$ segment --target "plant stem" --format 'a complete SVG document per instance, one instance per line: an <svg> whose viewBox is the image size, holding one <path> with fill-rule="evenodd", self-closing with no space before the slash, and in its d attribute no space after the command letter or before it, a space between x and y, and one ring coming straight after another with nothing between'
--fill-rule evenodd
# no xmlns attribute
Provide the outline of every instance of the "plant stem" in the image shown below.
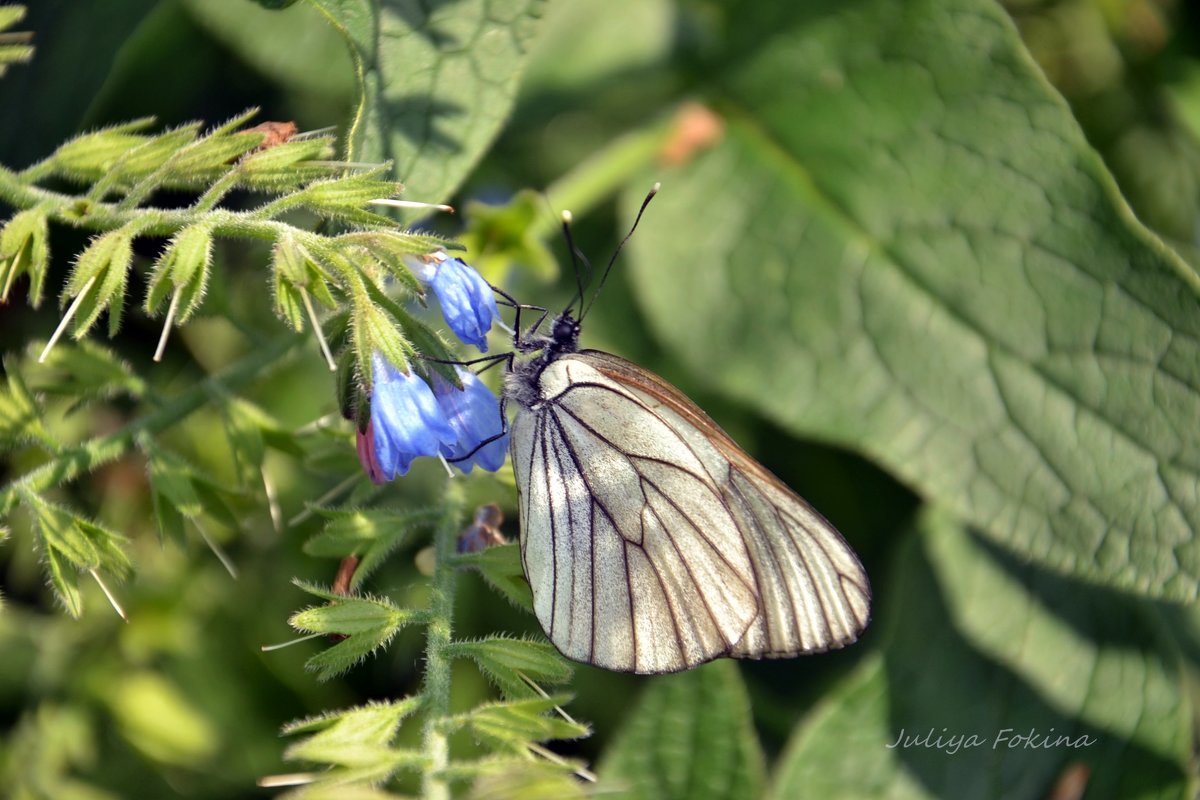
<svg viewBox="0 0 1200 800"><path fill-rule="evenodd" d="M454 595L457 575L454 560L457 536L462 523L464 500L461 479L450 479L443 500L443 515L434 535L436 562L433 576L426 641L426 668L423 706L426 714L424 728L424 750L429 766L422 779L422 795L425 800L448 800L451 788L444 772L449 765L449 740L443 723L450 714L451 659L447 653L451 640Z"/></svg>
<svg viewBox="0 0 1200 800"><path fill-rule="evenodd" d="M58 453L48 462L16 479L0 490L0 515L9 513L17 501L20 489L37 493L71 480L104 464L120 458L132 448L140 434L156 434L177 423L209 402L216 393L238 387L262 377L266 370L279 364L303 343L305 338L287 334L251 351L247 356L222 371L196 384L154 412L138 418L119 430Z"/></svg>
<svg viewBox="0 0 1200 800"><path fill-rule="evenodd" d="M675 129L676 121L674 114L669 114L647 126L624 135L587 159L547 188L545 193L552 208L570 211L581 216L625 186L634 177L656 162L658 154ZM530 228L530 235L541 239L558 233L562 219L552 214L538 214Z"/></svg>
<svg viewBox="0 0 1200 800"><path fill-rule="evenodd" d="M256 211L238 212L222 209L213 210L140 208L124 209L117 204L94 201L79 196L60 193L27 184L19 175L0 165L0 201L17 208L44 207L52 219L61 223L92 230L110 230L132 223L138 223L138 234L150 236L168 236L189 225L204 221L212 224L214 234L273 241L282 230L292 230L293 226L283 222L261 218Z"/></svg>

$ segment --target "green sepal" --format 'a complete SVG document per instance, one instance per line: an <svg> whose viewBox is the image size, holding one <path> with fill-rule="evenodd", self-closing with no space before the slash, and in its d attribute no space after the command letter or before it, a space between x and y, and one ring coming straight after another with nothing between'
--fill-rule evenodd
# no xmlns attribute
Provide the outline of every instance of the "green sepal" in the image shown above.
<svg viewBox="0 0 1200 800"><path fill-rule="evenodd" d="M541 698L499 702L484 704L468 712L448 718L446 724L449 729L466 728L491 745L514 752L524 753L529 743L560 739L577 739L590 735L590 728L580 723L549 715L555 708L568 702L570 698L566 694Z"/></svg>
<svg viewBox="0 0 1200 800"><path fill-rule="evenodd" d="M132 258L132 233L125 227L95 237L78 258L60 300L60 304L64 306L71 300L83 296L72 321L72 335L77 339L82 338L96 321L102 310L109 309L109 334L114 336L120 322L128 273Z"/></svg>
<svg viewBox="0 0 1200 800"><path fill-rule="evenodd" d="M415 355L415 351L393 319L362 293L355 296L350 323L351 345L355 354L360 377L365 387L374 386L372 355L379 353L401 372L408 374L411 369L409 361Z"/></svg>
<svg viewBox="0 0 1200 800"><path fill-rule="evenodd" d="M126 123L83 134L61 145L51 157L51 162L58 173L66 177L81 181L95 180L109 171L128 153L148 140L148 136L137 133L154 125L154 117L146 117Z"/></svg>
<svg viewBox="0 0 1200 800"><path fill-rule="evenodd" d="M511 700L541 696L525 681L525 677L539 684L555 685L569 683L573 674L573 668L552 645L545 641L496 637L489 637L473 641L455 641L446 649L451 657L468 658L475 662L484 674Z"/></svg>
<svg viewBox="0 0 1200 800"><path fill-rule="evenodd" d="M44 209L36 207L17 212L0 231L0 302L7 302L10 290L15 280L23 273L30 277L29 302L35 309L40 305L43 295L44 278L49 262L48 233L48 218Z"/></svg>
<svg viewBox="0 0 1200 800"><path fill-rule="evenodd" d="M152 273L143 309L149 315L155 314L167 296L179 291L179 300L174 323L180 325L186 322L199 305L206 290L212 261L213 241L213 230L210 224L200 223L183 229L174 236L157 261Z"/></svg>

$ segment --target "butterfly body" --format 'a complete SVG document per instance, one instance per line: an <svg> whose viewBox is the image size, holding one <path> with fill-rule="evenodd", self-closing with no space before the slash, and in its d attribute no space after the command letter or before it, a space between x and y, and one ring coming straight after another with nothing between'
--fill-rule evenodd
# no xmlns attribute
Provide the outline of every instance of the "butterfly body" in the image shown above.
<svg viewBox="0 0 1200 800"><path fill-rule="evenodd" d="M868 579L853 552L829 523L740 448L696 405L660 378L615 355L578 348L579 323L566 312L552 322L550 335L520 339L517 350L534 355L511 364L504 394L515 406L510 447L519 494L522 561L533 592L535 613L551 641L569 658L618 671L657 673L679 671L718 657L782 657L837 648L854 641L868 622L870 598Z"/></svg>

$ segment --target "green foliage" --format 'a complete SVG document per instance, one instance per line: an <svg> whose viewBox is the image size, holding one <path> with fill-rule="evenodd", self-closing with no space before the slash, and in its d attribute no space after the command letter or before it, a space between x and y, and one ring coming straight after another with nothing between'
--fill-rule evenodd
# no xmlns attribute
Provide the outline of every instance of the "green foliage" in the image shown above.
<svg viewBox="0 0 1200 800"><path fill-rule="evenodd" d="M389 641L405 625L428 621L427 616L418 611L399 608L388 599L377 597L347 597L298 581L297 585L306 592L330 601L329 605L310 608L294 614L288 621L299 632L332 635L344 638L335 645L310 658L306 664L307 668L318 673L318 680L327 680L345 672Z"/></svg>
<svg viewBox="0 0 1200 800"><path fill-rule="evenodd" d="M7 5L0 8L0 77L4 77L10 64L28 62L34 57L34 47L29 43L32 38L29 34L20 32L4 32L25 18L26 12L26 7L21 5Z"/></svg>
<svg viewBox="0 0 1200 800"><path fill-rule="evenodd" d="M374 784L383 781L398 769L428 767L421 753L391 746L400 723L420 707L420 698L407 698L389 703L376 703L291 723L282 730L285 735L310 734L302 741L289 747L284 756L290 759L331 764L337 768L324 775L317 786L343 786L350 783Z"/></svg>
<svg viewBox="0 0 1200 800"><path fill-rule="evenodd" d="M771 798L792 798L802 789L827 797L863 797L887 790L900 799L978 795L981 785L992 786L995 797L1037 796L1069 764L1080 762L1089 768L1088 792L1103 797L1187 797L1185 765L1191 745L1179 656L1155 609L1131 607L1123 596L1017 563L943 514L928 513L917 523L917 541L905 545L891 595L881 604L887 633L880 657L867 662L821 705L809 725L799 730L782 759ZM1050 747L1024 739L1032 730L1040 736L1067 737L1072 744ZM894 747L904 734L921 742Z"/></svg>
<svg viewBox="0 0 1200 800"><path fill-rule="evenodd" d="M481 640L455 642L449 649L450 656L468 658L475 662L483 673L509 698L529 698L541 694L540 684L557 685L569 683L573 672L548 642L521 640L501 637L489 637Z"/></svg>
<svg viewBox="0 0 1200 800"><path fill-rule="evenodd" d="M359 559L350 585L350 589L356 589L401 546L412 541L415 532L428 528L436 522L440 515L439 510L402 510L377 507L362 509L317 508L317 513L327 521L322 531L309 539L304 546L304 551L311 556L341 558L353 556Z"/></svg>
<svg viewBox="0 0 1200 800"><path fill-rule="evenodd" d="M518 607L532 612L533 608L532 594L528 582L525 580L518 543L490 547L474 553L458 554L456 558L459 564L477 570L487 582L513 604Z"/></svg>
<svg viewBox="0 0 1200 800"><path fill-rule="evenodd" d="M645 693L634 716L609 747L599 769L604 781L602 787L628 798L724 798L736 796L758 797L761 793L765 775L763 754L753 727L749 701L737 669L730 662L715 662L682 674L659 678Z"/></svg>
<svg viewBox="0 0 1200 800"><path fill-rule="evenodd" d="M124 578L132 568L123 548L124 537L43 498L31 491L23 489L18 492L22 504L33 516L49 579L57 599L71 616L78 617L82 614L83 604L77 581L78 573L86 571L96 577L96 570L104 570Z"/></svg>
<svg viewBox="0 0 1200 800"><path fill-rule="evenodd" d="M544 0L476 0L444 6L421 7L364 0L311 0L344 36L351 53L357 85L356 105L348 145L349 159L394 162L397 173L414 196L433 201L449 196L480 158L509 115L536 32Z"/></svg>
<svg viewBox="0 0 1200 800"><path fill-rule="evenodd" d="M921 0L911 3L476 0L423 6L389 0L47 2L0 9L0 290L8 346L0 388L0 584L0 703L13 725L0 740L0 783L13 798L248 797L255 779L297 798L868 797L1047 798L1082 779L1088 798L1195 797L1200 579L1200 341L1195 220L1200 201L1200 54L1181 4L1095 0ZM514 515L511 473L446 481L435 464L380 488L361 475L352 446L377 350L399 367L455 374L409 259L452 248L521 301L562 309L576 286L554 290L561 209L575 212L574 240L601 266L653 182L664 184L588 315L583 345L620 352L667 376L839 526L864 557L876 592L872 628L847 652L769 664L714 663L680 675L638 679L570 665L538 633L518 542L460 554L455 543L473 505L494 502ZM409 196L464 211L409 230L374 202ZM302 636L293 649L260 653L288 621ZM315 132L250 123L254 105ZM112 344L84 338L105 314ZM313 327L325 361L294 334ZM130 618L98 613L105 595Z"/></svg>
<svg viewBox="0 0 1200 800"><path fill-rule="evenodd" d="M1029 62L1008 19L988 2L934 2L946 12L890 16L881 3L821 13L821 23L797 26L728 63L717 85L716 101L735 105L722 143L681 169L661 176L674 188L654 210L661 222L634 240L635 278L651 322L678 355L698 370L716 361L730 366L710 373L713 385L789 427L862 451L1008 548L1055 570L1153 597L1193 602L1200 593L1200 496L1195 491L1200 435L1199 281L1194 271L1132 217L1068 112ZM863 95L896 98L892 117L877 118ZM737 35L750 36L776 21L749 16L734 23ZM687 281L701 258L726 277L709 282ZM675 235L684 222L723 232L714 240ZM780 107L772 101L779 79L794 86L796 104ZM741 302L730 308L727 288L736 281Z"/></svg>

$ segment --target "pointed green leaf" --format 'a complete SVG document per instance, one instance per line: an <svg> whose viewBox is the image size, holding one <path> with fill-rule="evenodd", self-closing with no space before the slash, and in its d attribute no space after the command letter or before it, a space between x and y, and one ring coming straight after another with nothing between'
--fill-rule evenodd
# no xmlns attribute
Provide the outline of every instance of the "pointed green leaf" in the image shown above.
<svg viewBox="0 0 1200 800"><path fill-rule="evenodd" d="M491 586L498 591L515 606L529 611L533 610L532 594L522 566L519 544L515 542L509 544L492 547L474 553L460 554L456 555L456 564L477 570Z"/></svg>
<svg viewBox="0 0 1200 800"><path fill-rule="evenodd" d="M529 742L540 742L555 739L576 739L588 736L591 730L585 725L568 721L553 713L556 706L566 702L566 696L553 696L547 699L534 699L491 703L480 706L466 713L450 719L450 726L464 726L494 747L524 753Z"/></svg>
<svg viewBox="0 0 1200 800"><path fill-rule="evenodd" d="M295 139L249 154L240 162L239 169L249 185L277 189L287 186L300 185L316 177L322 177L328 174L328 168L318 168L306 170L297 168L304 162L327 159L332 156L331 139L326 136L307 139Z"/></svg>
<svg viewBox="0 0 1200 800"><path fill-rule="evenodd" d="M42 424L44 413L39 402L29 390L20 371L15 366L11 359L5 359L6 384L0 391L0 442L10 447L26 441L36 441L50 448L57 448L57 442L49 433Z"/></svg>
<svg viewBox="0 0 1200 800"><path fill-rule="evenodd" d="M458 376L453 365L445 362L453 361L458 357L447 345L440 335L433 330L429 325L412 314L401 304L388 297L374 280L368 280L367 285L369 298L385 312L384 319L388 316L398 324L406 344L410 342L415 351L434 360L424 362L424 367L440 375L452 385L461 387L461 380Z"/></svg>
<svg viewBox="0 0 1200 800"><path fill-rule="evenodd" d="M682 673L654 678L624 727L605 752L598 767L602 787L629 799L690 800L761 796L765 778L764 757L753 726L748 697L736 664L722 659Z"/></svg>
<svg viewBox="0 0 1200 800"><path fill-rule="evenodd" d="M265 480L262 470L266 446L266 436L270 435L273 442L285 442L294 455L298 453L289 436L285 433L283 425L260 407L242 398L235 397L220 406L225 429L242 485L258 484Z"/></svg>
<svg viewBox="0 0 1200 800"><path fill-rule="evenodd" d="M0 7L0 30L4 30L11 27L25 18L27 11L26 7L22 5L6 5Z"/></svg>
<svg viewBox="0 0 1200 800"><path fill-rule="evenodd" d="M408 7L368 0L313 0L347 41L354 62L359 91L358 106L350 136L350 159L380 163L391 159L410 199L440 203L456 188L495 137L510 112L541 13L542 0L469 1L448 6Z"/></svg>
<svg viewBox="0 0 1200 800"><path fill-rule="evenodd" d="M372 354L378 352L398 369L406 373L410 370L409 359L415 355L415 351L393 319L365 296L355 298L351 320L351 336L360 374L369 378L366 383L371 384L373 380Z"/></svg>
<svg viewBox="0 0 1200 800"><path fill-rule="evenodd" d="M75 517L74 524L79 533L89 541L97 556L97 567L120 578L128 577L132 570L132 565L122 546L129 541L124 537L102 526L81 517Z"/></svg>
<svg viewBox="0 0 1200 800"><path fill-rule="evenodd" d="M316 763L359 768L384 765L394 769L403 760L414 761L410 752L393 748L392 744L401 722L421 705L420 697L410 697L395 702L375 703L292 723L284 727L283 734L312 733L306 739L290 746L283 756L289 760L302 760Z"/></svg>
<svg viewBox="0 0 1200 800"><path fill-rule="evenodd" d="M447 648L450 656L470 658L504 693L507 698L529 698L539 696L523 677L528 678L542 686L570 683L574 670L549 642L497 637L489 637L474 641L455 641Z"/></svg>
<svg viewBox="0 0 1200 800"><path fill-rule="evenodd" d="M39 496L29 492L22 492L21 497L24 504L33 512L42 545L47 551L52 550L61 556L77 570L94 568L100 565L100 554L89 537L84 535L75 525L76 516L68 509L48 502Z"/></svg>
<svg viewBox="0 0 1200 800"><path fill-rule="evenodd" d="M360 173L315 182L306 186L292 197L317 214L341 219L358 224L392 225L395 221L367 209L371 200L394 198L402 192L403 186L397 182L379 179L379 173L385 168L381 167Z"/></svg>
<svg viewBox="0 0 1200 800"><path fill-rule="evenodd" d="M879 602L881 619L873 624L887 631L881 660L872 660L828 699L797 732L781 760L770 798L783 800L801 793L828 798L856 798L883 794L900 800L949 797L997 798L1046 797L1066 765L1081 763L1088 768L1087 797L1190 798L1192 723L1183 689L1178 652L1149 604L1025 565L940 514L924 514L916 538L901 549L890 594ZM1024 740L1031 732L1046 739Z"/></svg>
<svg viewBox="0 0 1200 800"><path fill-rule="evenodd" d="M306 591L329 600L330 604L306 609L293 615L288 622L294 629L305 633L336 634L347 638L307 660L305 668L318 673L318 680L325 681L350 669L389 641L404 625L425 621L426 615L422 612L400 608L385 598L367 596L359 597L345 597L300 581L294 582Z"/></svg>
<svg viewBox="0 0 1200 800"><path fill-rule="evenodd" d="M310 633L355 635L361 633L374 633L386 630L389 636L405 624L424 617L421 613L410 609L401 609L385 598L373 597L348 597L329 592L320 592L332 601L330 605L313 607L297 613L289 619L289 624L301 632ZM313 587L305 587L314 593L318 591Z"/></svg>
<svg viewBox="0 0 1200 800"><path fill-rule="evenodd" d="M43 362L35 363L44 347L42 342L31 343L27 350L30 363L28 369L31 383L39 392L76 399L80 403L87 400L104 400L124 394L134 398L141 397L145 390L145 383L135 373L130 365L107 347L86 339L75 343L60 343L50 350Z"/></svg>
<svg viewBox="0 0 1200 800"><path fill-rule="evenodd" d="M236 162L238 158L260 145L263 139L263 134L250 131L236 131L258 113L256 109L250 109L218 126L179 152L172 161L172 173L180 180L187 181L191 179L210 178L213 172L223 172Z"/></svg>
<svg viewBox="0 0 1200 800"><path fill-rule="evenodd" d="M64 608L71 617L78 619L83 614L83 602L78 586L78 570L63 556L53 548L47 548L44 552L45 562L51 585L57 599L62 603Z"/></svg>
<svg viewBox="0 0 1200 800"><path fill-rule="evenodd" d="M148 468L152 492L152 502L157 526L160 536L182 541L184 537L184 519L196 519L205 509L193 483L194 474L190 466L177 457L157 448L151 448L148 453Z"/></svg>
<svg viewBox="0 0 1200 800"><path fill-rule="evenodd" d="M126 541L124 537L97 524L76 515L68 509L49 502L28 490L18 489L21 501L32 513L51 584L58 598L71 616L78 617L82 612L82 600L77 583L78 573L85 570L104 570L120 578L129 575L131 565L122 547Z"/></svg>
<svg viewBox="0 0 1200 800"><path fill-rule="evenodd" d="M358 555L360 559L351 587L356 588L395 550L410 541L414 532L426 529L438 521L441 512L436 509L403 510L384 508L354 509L317 508L316 512L327 520L322 532L311 537L302 548L307 554L318 557L342 558L349 555Z"/></svg>
<svg viewBox="0 0 1200 800"><path fill-rule="evenodd" d="M1195 601L1200 589L1200 277L1134 218L1066 106L1030 59L1004 9L989 0L921 0L898 11L889 0L849 3L724 5L725 40L714 44L712 103L726 111L725 140L681 168L653 174L664 186L632 245L636 294L663 342L698 376L787 428L866 453L926 496L945 504L1016 554L1093 582L1162 598ZM642 197L640 188L627 201L630 214Z"/></svg>
<svg viewBox="0 0 1200 800"><path fill-rule="evenodd" d="M425 289L404 260L406 256L423 256L438 250L446 250L454 247L455 243L437 236L409 231L385 230L350 232L336 238L335 244L350 244L363 247L395 278L411 293L420 297L424 295Z"/></svg>

